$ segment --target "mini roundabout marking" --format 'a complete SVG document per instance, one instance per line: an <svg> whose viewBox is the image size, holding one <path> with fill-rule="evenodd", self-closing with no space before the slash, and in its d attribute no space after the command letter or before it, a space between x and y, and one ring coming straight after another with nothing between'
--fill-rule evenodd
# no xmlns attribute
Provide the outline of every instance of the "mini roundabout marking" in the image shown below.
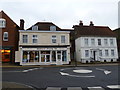
<svg viewBox="0 0 120 90"><path fill-rule="evenodd" d="M91 78L90 77L92 78L96 76L92 75L88 75L92 73L92 70L90 70L79 68L67 68L65 69L61 69L60 72L61 75L65 76L78 77L84 77L89 78L87 77ZM69 70L73 72L73 74L71 74L66 70ZM85 75L82 75L83 74ZM87 75L86 76L86 74L87 74Z"/></svg>

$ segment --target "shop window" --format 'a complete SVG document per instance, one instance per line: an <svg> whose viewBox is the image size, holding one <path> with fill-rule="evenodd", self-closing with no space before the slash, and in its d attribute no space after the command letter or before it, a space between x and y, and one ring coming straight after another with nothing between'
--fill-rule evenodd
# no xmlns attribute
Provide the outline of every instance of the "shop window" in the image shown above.
<svg viewBox="0 0 120 90"><path fill-rule="evenodd" d="M2 55L2 62L9 62L10 60L10 52L12 51L8 50L0 50L0 52Z"/></svg>
<svg viewBox="0 0 120 90"><path fill-rule="evenodd" d="M52 61L55 62L56 60L56 51L52 51Z"/></svg>
<svg viewBox="0 0 120 90"><path fill-rule="evenodd" d="M28 57L27 59L28 52L27 51L23 51L23 61L21 62L28 62Z"/></svg>
<svg viewBox="0 0 120 90"><path fill-rule="evenodd" d="M67 55L66 51L62 51L62 61L67 61L67 56L66 53Z"/></svg>

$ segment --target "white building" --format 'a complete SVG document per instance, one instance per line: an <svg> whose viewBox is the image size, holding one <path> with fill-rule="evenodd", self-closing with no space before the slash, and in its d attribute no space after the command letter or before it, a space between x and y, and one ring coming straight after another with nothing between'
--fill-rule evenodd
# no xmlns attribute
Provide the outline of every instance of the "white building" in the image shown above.
<svg viewBox="0 0 120 90"><path fill-rule="evenodd" d="M117 46L116 38L115 34L111 31L109 27L98 26L94 26L92 22L91 22L90 26L83 26L83 23L81 22L80 21L80 25L76 25L74 26L75 34L76 38L75 36L75 48L76 56L76 60L81 62L84 63L94 61L108 62L112 62L117 61L118 57L118 53Z"/></svg>
<svg viewBox="0 0 120 90"><path fill-rule="evenodd" d="M15 62L20 62L20 65L50 65L54 64L56 65L69 64L70 60L70 46L69 31L64 31L52 23L50 22L39 22L27 30L19 30L19 37L20 35L19 42L19 50L20 51L16 52Z"/></svg>

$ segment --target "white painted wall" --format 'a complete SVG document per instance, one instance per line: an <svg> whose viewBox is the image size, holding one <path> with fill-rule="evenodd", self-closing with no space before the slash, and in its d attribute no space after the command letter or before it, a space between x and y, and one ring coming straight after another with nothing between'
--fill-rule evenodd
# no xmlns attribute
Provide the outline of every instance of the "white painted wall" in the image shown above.
<svg viewBox="0 0 120 90"><path fill-rule="evenodd" d="M115 61L119 58L118 57L117 45L116 38L114 37L80 37L75 40L76 53L76 57L77 61L86 62L87 61L91 61L90 58L91 56L92 58L91 50L94 49L95 50L96 48L96 60L99 61L104 61L105 60L109 62L110 62L112 58L114 62ZM89 50L89 57L85 57L85 50ZM115 52L115 56L111 56L111 52L112 48ZM91 43L91 39L95 39L95 45L92 45ZM104 39L108 39L108 45L105 45L104 43ZM87 38L88 40L88 45L85 45L84 39ZM113 39L114 43L114 45L110 45L110 39ZM105 50L108 50L109 54L109 56L105 56ZM102 50L102 54L104 55L100 56L99 55L99 50ZM98 39L101 39L101 45L98 45Z"/></svg>
<svg viewBox="0 0 120 90"><path fill-rule="evenodd" d="M48 32L44 31L43 32L35 31L37 32L33 31L35 32L31 31L32 32L28 31L20 31L20 36L19 45L70 45L69 33L71 32L66 32L60 31L62 32L58 31L60 32L56 31L51 32L50 30L50 32L46 31ZM38 43L32 43L32 35L38 35ZM22 35L28 35L28 43L23 43L22 40ZM57 37L57 43L52 43L52 35L56 35ZM61 43L61 36L64 35L65 37L65 43Z"/></svg>

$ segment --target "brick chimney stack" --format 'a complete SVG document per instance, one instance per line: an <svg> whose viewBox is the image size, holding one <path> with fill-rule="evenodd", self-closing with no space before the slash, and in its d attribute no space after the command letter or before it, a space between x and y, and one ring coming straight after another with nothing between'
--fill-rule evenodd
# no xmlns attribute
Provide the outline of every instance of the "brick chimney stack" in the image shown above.
<svg viewBox="0 0 120 90"><path fill-rule="evenodd" d="M23 30L24 30L24 20L22 19L20 19L20 29Z"/></svg>

